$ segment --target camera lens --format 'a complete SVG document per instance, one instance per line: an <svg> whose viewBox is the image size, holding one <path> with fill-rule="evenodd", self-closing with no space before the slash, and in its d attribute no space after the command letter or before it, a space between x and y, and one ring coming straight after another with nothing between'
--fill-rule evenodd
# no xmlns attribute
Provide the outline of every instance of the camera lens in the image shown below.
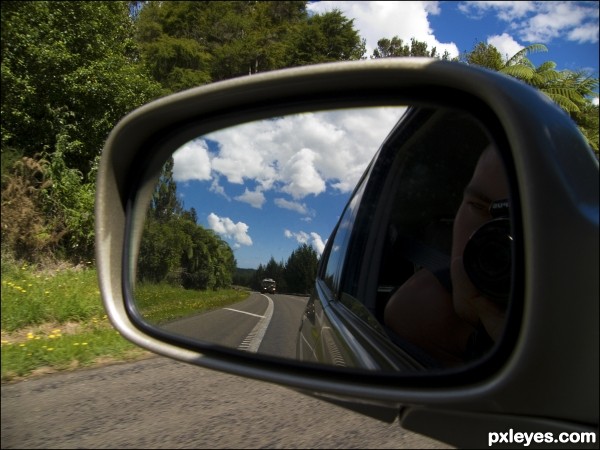
<svg viewBox="0 0 600 450"><path fill-rule="evenodd" d="M466 245L463 257L463 263L466 271L473 284L480 292L485 297L502 303L507 301L510 293L512 264L512 238L510 234L510 221L506 218L498 218L486 223L473 234Z"/></svg>
<svg viewBox="0 0 600 450"><path fill-rule="evenodd" d="M504 276L510 269L510 252L503 241L493 240L482 244L479 252L477 262L482 272L491 278L494 278Z"/></svg>

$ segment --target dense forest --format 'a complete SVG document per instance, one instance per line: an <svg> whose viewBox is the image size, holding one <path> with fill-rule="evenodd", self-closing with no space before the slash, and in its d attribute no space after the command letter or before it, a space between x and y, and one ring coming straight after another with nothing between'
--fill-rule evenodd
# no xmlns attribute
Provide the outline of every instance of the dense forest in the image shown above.
<svg viewBox="0 0 600 450"><path fill-rule="evenodd" d="M336 10L323 14L309 15L306 1L135 2L3 1L1 11L2 217L1 221L2 255L36 264L60 260L74 263L94 261L94 202L95 178L102 146L111 129L124 115L150 100L195 86L281 68L326 62L392 57L426 56L449 60L423 42L382 36L371 56L366 54L365 42L354 27L353 21ZM146 232L156 237L139 262L140 277L152 281L169 279L184 286L201 289L231 285L236 266L232 250L216 234L197 225L194 210L186 211L176 200L167 169L156 190ZM572 117L597 153L598 149L598 108L589 101L599 81L585 72L559 71L551 60L536 68L527 57L532 51L548 51L542 44L531 45L507 60L491 45L479 43L456 59L462 63L482 66L514 76L546 93ZM314 277L317 258L308 246L300 246L285 263L268 262L254 273L255 278L265 275L278 279L281 286L295 292L304 292L303 273L289 268L303 264Z"/></svg>

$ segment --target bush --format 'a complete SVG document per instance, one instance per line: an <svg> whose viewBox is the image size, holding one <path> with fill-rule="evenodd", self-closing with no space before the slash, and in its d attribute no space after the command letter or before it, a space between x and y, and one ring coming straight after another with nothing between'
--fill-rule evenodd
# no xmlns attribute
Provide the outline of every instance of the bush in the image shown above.
<svg viewBox="0 0 600 450"><path fill-rule="evenodd" d="M51 186L51 181L48 176L48 165L47 161L27 157L23 157L14 163L12 169L2 182L1 207L2 207L1 224L2 251L12 253L17 259L24 259L31 262L37 262L52 251L66 231L57 223L52 223L43 213L43 191Z"/></svg>

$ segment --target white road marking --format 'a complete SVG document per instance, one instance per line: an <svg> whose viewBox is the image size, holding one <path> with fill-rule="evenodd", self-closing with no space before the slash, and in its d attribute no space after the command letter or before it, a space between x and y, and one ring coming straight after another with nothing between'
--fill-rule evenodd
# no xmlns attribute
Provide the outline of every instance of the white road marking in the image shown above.
<svg viewBox="0 0 600 450"><path fill-rule="evenodd" d="M246 337L238 347L238 350L242 350L250 352L256 353L263 339L272 317L274 309L274 303L271 298L261 293L268 301L268 305L264 316L256 316L261 318L251 332Z"/></svg>
<svg viewBox="0 0 600 450"><path fill-rule="evenodd" d="M223 309L248 315L261 318L264 318L264 316L256 314L230 308L223 308Z"/></svg>

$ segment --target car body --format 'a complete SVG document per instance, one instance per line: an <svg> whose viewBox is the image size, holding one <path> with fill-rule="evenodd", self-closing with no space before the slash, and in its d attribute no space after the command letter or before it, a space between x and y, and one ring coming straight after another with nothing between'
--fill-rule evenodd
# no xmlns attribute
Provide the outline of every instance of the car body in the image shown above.
<svg viewBox="0 0 600 450"><path fill-rule="evenodd" d="M389 422L397 418L403 427L460 447L490 446L492 434L526 433L539 444L554 444L545 438L566 434L582 438L576 444L597 447L599 381L598 238L598 161L573 122L540 92L504 75L456 63L419 58L318 65L263 74L217 83L160 99L130 114L111 133L103 152L98 179L96 211L96 248L102 298L111 322L127 339L153 352L204 367L280 384ZM360 181L327 244L315 285L299 327L297 360L250 354L185 338L146 322L137 309L131 287L146 207L163 163L178 147L194 137L242 123L306 111L409 103L412 107L384 143ZM398 345L381 326L382 305L414 272L415 266L448 265L448 229L482 151L489 141L498 149L506 175L510 202L511 275L506 314L498 341L478 359L452 368L440 368L410 346ZM397 201L401 202L401 236L415 238L439 230L447 237L438 247L434 240L410 240L399 254L386 244ZM477 153L461 145L471 129ZM435 153L436 148L453 148L455 152ZM419 153L420 141L430 150Z"/></svg>

